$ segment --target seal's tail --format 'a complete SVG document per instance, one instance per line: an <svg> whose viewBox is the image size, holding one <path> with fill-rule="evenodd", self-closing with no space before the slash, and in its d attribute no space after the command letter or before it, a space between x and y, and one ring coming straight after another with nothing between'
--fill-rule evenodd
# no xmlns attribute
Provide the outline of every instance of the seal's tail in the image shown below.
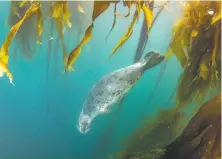
<svg viewBox="0 0 222 159"><path fill-rule="evenodd" d="M153 52L154 51L147 53L144 57L146 61L146 64L144 68L144 71L146 71L146 70L158 65L159 64L166 58L162 55L159 54L161 53Z"/></svg>

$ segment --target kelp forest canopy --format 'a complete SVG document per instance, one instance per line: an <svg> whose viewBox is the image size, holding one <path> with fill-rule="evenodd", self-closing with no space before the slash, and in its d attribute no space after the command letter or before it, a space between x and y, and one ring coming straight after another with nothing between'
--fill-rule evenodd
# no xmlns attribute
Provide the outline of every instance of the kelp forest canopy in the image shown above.
<svg viewBox="0 0 222 159"><path fill-rule="evenodd" d="M163 119L169 123L174 122L173 129L168 133L175 135L170 137L168 142L174 138L178 128L177 122L186 116L180 111L193 102L200 104L213 92L217 94L221 91L221 1L202 1L198 0L194 1L166 1L159 5L153 0L127 1L129 0L117 1L77 1L71 2L65 0L61 1L10 1L10 13L7 22L10 28L0 48L0 76L7 76L12 85L14 77L8 65L9 60L15 59L19 52L23 58L29 59L33 58L36 51L36 45L40 45L44 44L48 49L47 54L47 72L48 74L49 63L52 57L57 57L58 47L61 48L62 59L53 58L55 63L58 59L64 64L63 73L70 73L69 71L81 70L81 68L75 68L74 66L82 52L82 48L91 40L93 40L93 30L96 26L94 22L112 6L113 10L110 14L108 19L112 24L104 40L108 41L110 34L112 34L113 28L118 27L117 16L124 18L131 18L129 25L123 33L121 38L116 40L115 45L105 60L108 60L114 56L119 56L115 53L132 38L132 34L135 29L135 24L138 22L139 18L143 18L139 40L134 58L134 62L139 61L143 53L145 46L149 45L148 40L150 33L162 10L167 10L167 5L171 3L178 3L183 7L182 16L173 26L171 39L168 50L165 53L165 60L170 62L170 58L174 55L181 66L183 70L180 76L178 84L176 84L176 97L175 95L176 104L175 109L160 112L159 119ZM163 131L161 125L153 125L147 129L144 128L142 134L136 132L136 137L140 136L141 140L151 135L155 135L154 130ZM130 158L128 151L134 151L135 145L139 149L145 145L136 143L134 139L131 139L132 147L128 146L125 151L121 154L125 158ZM155 148L155 152L163 152L162 149L158 149L158 145L165 146L161 143L154 145L154 140L149 140L151 148ZM118 5L127 8L128 12L125 14L118 14ZM16 45L16 52L11 49L12 43ZM56 45L52 45L51 41L54 37L56 41ZM69 53L67 50L67 45L73 49ZM86 12L91 6L92 12ZM154 14L154 8L160 9ZM66 43L66 38L69 38L69 44ZM169 114L169 116L163 117L164 114ZM54 46L57 51L53 52ZM76 37L72 39L71 35Z"/></svg>
<svg viewBox="0 0 222 159"><path fill-rule="evenodd" d="M195 96L196 99L202 99L205 95L208 88L217 87L220 85L221 73L220 69L221 53L221 41L220 37L221 33L221 1L197 1L193 2L187 2L184 7L183 16L174 26L172 32L173 34L169 49L165 56L168 58L174 53L184 70L183 74L181 75L177 91L178 104L182 105L191 100ZM25 57L30 57L35 51L36 43L41 45L42 41L41 38L44 33L43 27L46 17L51 17L52 21L48 22L55 27L50 27L51 29L56 28L63 52L64 73L69 70L74 70L73 66L80 55L82 47L92 38L92 31L94 27L93 22L111 6L109 5L114 5L113 22L109 35L116 24L116 14L117 16L116 5L122 5L119 1L94 1L93 3L92 22L86 30L84 36L76 46L73 46L73 50L69 53L67 53L64 41L64 32L73 26L70 20L72 16L70 10L70 5L68 1L45 2L35 1L30 1L14 2L11 2L11 10L8 21L11 28L0 49L0 65L1 75L6 74L12 83L13 76L8 67L9 56L13 55L9 51L13 38L22 51ZM144 14L145 23L147 35L154 19L153 11L150 4L154 2L150 1L123 1L123 5L129 9L129 13L122 17L128 17L132 12L133 14L133 18L126 31L113 49L109 57L113 56L117 49L120 49L130 37L133 31L134 25L138 19L140 14ZM84 11L80 4L76 2L76 10L83 13ZM134 6L135 8L134 13L131 11Z"/></svg>
<svg viewBox="0 0 222 159"><path fill-rule="evenodd" d="M183 106L189 103L194 98L202 102L207 93L209 89L218 88L220 91L221 77L221 1L196 1L194 2L187 2L184 8L183 16L174 26L173 31L173 35L167 56L171 54L175 54L180 63L184 70L180 78L176 96L178 105Z"/></svg>
<svg viewBox="0 0 222 159"><path fill-rule="evenodd" d="M72 24L70 20L72 17L70 9L71 3L67 1L44 2L36 1L23 1L19 2L11 2L11 10L8 22L11 28L1 47L0 54L0 64L1 75L6 74L10 80L10 83L12 83L13 77L11 73L8 68L8 60L10 55L9 50L12 40L15 39L15 43L19 46L24 57L30 57L35 51L35 45L37 44L41 45L44 33L43 27L46 23L50 23L49 28L50 29L56 28L58 36L59 37L63 54L64 72L70 70L74 70L73 65L79 56L81 52L82 47L92 38L93 22L104 12L108 9L110 5L117 5L120 1L94 1L92 5L93 5L92 22L86 30L84 36L77 45L73 49L70 53L67 53L66 48L64 41L64 32L72 28ZM129 39L133 31L133 27L135 23L138 19L141 12L143 12L145 18L147 23L147 27L150 27L153 16L152 12L149 7L145 4L151 2L141 1L123 1L123 5L129 9L129 13L124 17L128 17L131 11L131 8L135 7L134 15L131 23L128 28L126 32L114 48L111 54L112 55ZM77 5L76 9L79 12L84 14L84 10L81 3L77 1L77 2L72 5ZM115 26L115 17L113 23L110 33ZM113 16L116 17L116 13L114 10ZM50 58L51 54L47 56ZM50 22L45 22L48 20ZM50 45L50 42L47 43ZM50 50L48 54L50 54Z"/></svg>
<svg viewBox="0 0 222 159"><path fill-rule="evenodd" d="M129 137L125 146L121 151L116 154L117 158L126 159L134 159L132 158L145 159L159 158L163 159L182 158L186 159L197 158L221 158L221 142L217 142L221 140L221 53L221 1L193 1L185 3L182 16L173 27L172 32L172 38L168 50L165 55L167 60L173 55L175 55L183 70L177 86L174 107L167 110L160 110L154 118L149 120L139 128ZM198 109L197 114L194 110L191 114L185 112L185 108L194 107ZM210 99L210 100L203 104L206 99ZM189 121L190 115L192 120Z"/></svg>
<svg viewBox="0 0 222 159"><path fill-rule="evenodd" d="M144 29L148 37L149 31L158 17L154 18L153 5L155 8L155 1L122 1L96 1L92 2L93 8L91 16L92 20L81 39L77 43L73 41L73 50L68 54L64 41L64 32L69 31L73 28L78 28L78 23L82 29L80 17L75 15L78 12L84 15L83 2L78 1L74 2L62 1L49 2L31 1L22 1L18 2L12 1L10 14L8 20L8 24L11 28L0 49L0 69L1 75L6 74L12 84L13 76L8 67L8 59L16 56L16 52L8 53L13 39L25 58L31 58L35 51L36 44L42 44L42 37L45 34L43 28L51 30L51 34L54 30L57 32L62 50L64 67L64 72L71 70L75 70L73 66L81 53L82 47L92 38L92 31L94 27L94 21L112 5L114 5L113 20L110 32L108 33L107 38L116 25L116 17L118 14L117 5L122 5L128 8L128 13L122 16L126 18L131 14L133 14L131 22L120 40L118 41L107 59L113 56L117 50L121 48L132 35L134 24L138 21L140 14L144 14ZM195 1L178 4L184 5L183 16L174 26L172 32L172 38L169 49L166 53L166 59L174 54L184 70L181 76L177 90L176 97L179 105L183 106L194 98L200 100L206 95L208 88L219 87L221 78L220 64L221 58L221 36L221 1ZM51 45L48 41L49 48L48 57L48 63L51 56ZM77 11L72 16L70 8ZM73 26L71 20L77 22ZM49 27L43 27L48 24ZM138 50L141 52L141 46ZM140 44L145 42L140 42Z"/></svg>

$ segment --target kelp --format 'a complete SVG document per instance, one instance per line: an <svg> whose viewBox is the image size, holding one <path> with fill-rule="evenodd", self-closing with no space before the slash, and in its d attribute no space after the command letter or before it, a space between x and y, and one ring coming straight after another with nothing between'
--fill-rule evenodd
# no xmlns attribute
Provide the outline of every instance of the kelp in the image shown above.
<svg viewBox="0 0 222 159"><path fill-rule="evenodd" d="M144 19L142 27L140 34L140 38L138 44L136 52L134 59L134 62L138 62L140 59L143 53L149 38L149 33L152 29L155 24L156 21L161 13L165 7L169 2L170 1L166 1L161 7L160 5L160 9L159 9L151 23L151 27L149 28L147 27L147 23L145 19ZM149 3L149 7L153 12L153 3Z"/></svg>
<svg viewBox="0 0 222 159"><path fill-rule="evenodd" d="M37 3L33 3L31 6L25 13L21 20L17 23L11 28L9 33L8 34L6 39L2 45L0 49L0 73L2 76L5 72L8 77L10 81L10 83L12 83L13 77L11 73L9 72L8 67L8 63L9 53L8 53L11 42L15 36L23 22L27 19L31 17L39 12L41 8L41 6L39 2L35 2Z"/></svg>
<svg viewBox="0 0 222 159"><path fill-rule="evenodd" d="M72 21L72 25L73 27L68 30L67 31L67 39L68 43L67 44L72 46L72 45L76 44L75 45L79 44L82 39L81 39L84 33L85 33L85 29L91 24L91 19L90 19L92 15L91 10L92 8L93 10L93 2L79 1L69 1L68 3L70 11L72 15L70 18L71 23ZM85 13L80 12L79 9L80 9Z"/></svg>
<svg viewBox="0 0 222 159"><path fill-rule="evenodd" d="M109 57L109 58L114 55L114 54L118 48L119 48L129 39L133 32L133 27L135 23L138 18L140 13L140 9L141 9L139 6L139 5L136 6L136 10L135 12L132 20L127 30L127 31L123 36L118 43L114 48L112 51L110 56Z"/></svg>
<svg viewBox="0 0 222 159"><path fill-rule="evenodd" d="M94 7L92 17L92 23L87 29L83 38L79 44L78 44L76 48L72 50L72 51L69 55L68 60L65 69L64 73L65 72L70 70L74 70L74 68L72 66L77 59L81 52L81 50L84 44L86 44L92 37L92 30L94 25L93 24L93 23L97 17L98 18L105 10L107 10L110 5L111 2L107 1L94 1Z"/></svg>
<svg viewBox="0 0 222 159"><path fill-rule="evenodd" d="M37 30L38 39L37 43L41 43L41 39L40 38L42 34L43 30L43 14L41 8L39 8L39 10L37 12L37 28L36 26Z"/></svg>
<svg viewBox="0 0 222 159"><path fill-rule="evenodd" d="M30 59L35 52L37 38L38 38L36 33L37 21L35 16L32 16L32 17L24 21L21 26L19 30L14 38L14 41L16 45L16 51L22 54L22 56L28 59ZM14 26L24 15L26 11L30 8L31 4L30 2L26 1L26 4L20 7L20 2L14 1L12 1L11 4L11 9L10 14L8 19L8 23L10 27Z"/></svg>
<svg viewBox="0 0 222 159"><path fill-rule="evenodd" d="M174 107L167 110L163 110L159 111L157 115L150 119L128 137L125 143L125 147L123 147L122 151L118 152L117 156L122 159L154 159L152 158L169 159L179 158L190 159L199 158L204 156L208 159L219 157L221 148L220 149L221 127L221 93L200 106L197 105L199 108L196 113L194 112L188 116L185 112L183 108Z"/></svg>
<svg viewBox="0 0 222 159"><path fill-rule="evenodd" d="M157 158L165 152L165 146L166 146L172 142L181 132L185 126L186 122L187 115L182 111L176 108L170 108L172 109L164 110L160 110L157 114L157 115L150 119L146 122L128 137L126 138L125 145L121 151L117 153L117 156L122 159L131 159L135 158L142 159L150 159Z"/></svg>
<svg viewBox="0 0 222 159"><path fill-rule="evenodd" d="M124 1L124 5L128 7L129 9L134 5L136 5L136 10L133 17L132 21L129 26L126 33L123 36L117 44L112 51L110 56L109 57L109 58L114 55L114 54L117 50L118 49L123 46L125 42L129 39L133 32L133 27L136 21L137 20L138 20L141 10L141 8L144 14L145 19L147 28L147 34L149 29L150 29L153 18L153 14L151 5L149 5L150 3L154 3L151 1L147 3L149 4L147 6L145 1L137 1L139 2L131 1Z"/></svg>
<svg viewBox="0 0 222 159"><path fill-rule="evenodd" d="M221 158L221 95L217 95L207 102L201 106L199 110L191 120L183 131L181 135L178 137L170 144L165 147L166 151L164 155L160 157L162 158L160 159L170 159L177 158L192 159L201 158L212 159Z"/></svg>
<svg viewBox="0 0 222 159"><path fill-rule="evenodd" d="M78 10L79 12L84 14L85 12L81 5L78 3Z"/></svg>
<svg viewBox="0 0 222 159"><path fill-rule="evenodd" d="M184 106L185 104L191 102L194 98L198 101L202 101L210 89L220 87L221 67L221 46L219 45L221 42L220 36L221 34L221 22L220 24L221 16L221 1L209 1L205 2L201 1L195 2L187 2L184 9L184 14L181 20L176 23L173 29L173 37L170 46L169 50L167 52L167 57L173 54L176 56L184 70L180 78L178 87L176 95L177 102L179 106Z"/></svg>
<svg viewBox="0 0 222 159"><path fill-rule="evenodd" d="M154 18L153 19L151 15L151 18L146 18L145 20L145 17L142 25L142 28L140 34L140 36L136 52L134 59L134 63L139 61L143 53L145 48L148 41L149 36L148 38L149 33L155 24L156 21L161 13L165 7L169 2L170 1L166 1L161 7L160 5L160 8L156 14ZM144 5L148 5L150 6L146 8L149 8L149 13L151 11L152 12L153 12L154 4L154 2L152 1L148 3L144 3ZM148 23L151 23L151 25L149 28ZM148 15L147 17L149 17ZM153 13L150 13L151 14Z"/></svg>
<svg viewBox="0 0 222 159"><path fill-rule="evenodd" d="M73 63L75 62L79 55L81 51L83 45L84 45L92 38L92 34L93 24L91 24L89 28L86 31L84 37L80 43L70 54L68 58L67 64L65 69L65 73L67 71L74 71L74 68L72 66Z"/></svg>
<svg viewBox="0 0 222 159"><path fill-rule="evenodd" d="M152 22L153 18L153 14L152 9L149 8L151 7L147 7L145 3L144 2L142 6L142 10L143 10L146 23L147 27L147 33L151 27Z"/></svg>
<svg viewBox="0 0 222 159"><path fill-rule="evenodd" d="M131 23L130 24L127 31L117 44L112 51L111 56L110 54L109 59L115 52L118 49L129 39L133 32L133 27L136 21L138 20L139 16L141 10L143 10L144 14L146 17L146 21L148 25L149 28L153 18L152 13L150 10L150 9L143 5L146 2L142 1L124 1L124 6L126 6L130 9L131 7L135 5L136 6L136 10L134 14L134 16ZM71 66L74 64L81 52L81 48L83 47L83 44L87 42L86 39L88 40L91 38L87 38L86 35L91 35L91 33L86 34L86 32L84 36L83 38L76 48L75 47L69 55L67 63L65 69L64 73L65 72L68 70L73 70L75 69ZM94 1L94 7L92 17L92 21L94 22L95 19L101 14L107 10L111 3L118 3L118 0L117 2L113 1ZM91 32L93 27L93 23L91 24L87 30L89 32ZM111 32L114 27L116 22L115 17L115 13L114 14L114 21L111 30ZM115 11L115 9L114 7L114 13Z"/></svg>
<svg viewBox="0 0 222 159"><path fill-rule="evenodd" d="M135 4L133 1L123 1L123 5L127 7L128 9L128 13L126 15L117 13L113 13L116 15L121 17L125 17L125 18L129 16L130 14L131 6L133 5L130 5L134 3ZM129 3L129 4L128 5L128 3Z"/></svg>
<svg viewBox="0 0 222 159"><path fill-rule="evenodd" d="M107 36L106 39L107 41L107 39L115 26L116 22L116 16L115 12L116 14L117 3L115 3L114 6L114 17L112 27Z"/></svg>
<svg viewBox="0 0 222 159"><path fill-rule="evenodd" d="M72 24L70 21L70 17L71 17L70 11L68 5L68 1L57 1L52 4L50 14L51 12L50 16L54 18L56 23L57 28L59 37L61 41L61 45L63 53L63 61L64 65L66 65L68 57L68 56L64 42L64 33L65 29L64 27L65 25L70 28L71 28Z"/></svg>

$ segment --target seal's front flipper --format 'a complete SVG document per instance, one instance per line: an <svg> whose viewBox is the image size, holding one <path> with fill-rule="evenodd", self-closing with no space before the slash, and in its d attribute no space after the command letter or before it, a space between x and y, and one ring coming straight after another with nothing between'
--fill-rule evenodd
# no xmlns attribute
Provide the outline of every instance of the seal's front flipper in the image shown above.
<svg viewBox="0 0 222 159"><path fill-rule="evenodd" d="M120 110L121 111L124 101L124 97L120 98L120 99L116 109L114 113L117 114L119 114Z"/></svg>
<svg viewBox="0 0 222 159"><path fill-rule="evenodd" d="M111 112L111 109L109 109L105 106L101 106L101 108L99 110L101 114L106 114Z"/></svg>
<svg viewBox="0 0 222 159"><path fill-rule="evenodd" d="M122 108L124 102L124 98L123 96L120 100L119 104L118 105L117 112L119 112Z"/></svg>

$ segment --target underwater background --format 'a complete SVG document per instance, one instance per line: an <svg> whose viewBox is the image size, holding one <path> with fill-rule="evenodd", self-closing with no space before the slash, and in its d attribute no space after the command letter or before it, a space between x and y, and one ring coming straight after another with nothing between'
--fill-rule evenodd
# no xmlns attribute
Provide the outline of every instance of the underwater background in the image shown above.
<svg viewBox="0 0 222 159"><path fill-rule="evenodd" d="M114 5L112 4L94 23L94 27L92 33L92 38L82 49L81 54L75 64L75 71L62 73L64 69L62 61L62 48L56 42L56 38L60 38L56 34L50 35L48 18L44 18L44 26L41 45L36 44L36 50L32 58L23 58L21 49L13 42L9 50L10 54L8 67L13 74L13 81L14 85L9 84L8 78L5 76L0 78L0 159L38 159L42 158L61 159L104 159L108 156L121 150L124 146L128 137L147 120L155 116L158 110L166 110L175 106L174 101L174 93L183 69L176 57L172 57L168 60L164 72L159 79L162 64L161 64L145 72L142 77L127 95L123 103L123 107L117 116L115 112L117 104L114 105L111 113L99 116L95 120L92 124L91 129L87 134L81 134L76 127L83 104L92 86L101 78L105 75L113 71L127 66L133 64L133 61L137 47L144 15L140 14L139 20L135 24L133 32L130 39L119 49L113 57L106 61L113 48L126 30L132 18L133 14L126 18L117 17L115 27L106 41L107 34L111 30ZM164 55L168 49L172 35L171 31L175 22L182 17L182 6L175 2L171 2L168 7L169 9L162 12L152 29L143 55L152 50L157 51ZM0 34L0 43L2 44L10 29L6 21L10 13L10 2L0 2L0 23L1 27ZM81 26L83 31L79 34L78 31L64 33L64 40L68 53L79 43L79 37L82 37L90 22L88 22ZM49 36L53 36L52 43L52 57L50 60L49 69L47 74L47 59ZM88 5L84 16L89 19L93 8ZM127 8L122 5L117 5L117 10L123 13L127 12ZM150 99L149 96L155 88L155 92ZM78 23L73 23L72 27L78 27ZM158 80L160 80L157 87L155 85ZM154 8L154 15L158 9ZM55 63L56 58L53 57L57 55L57 63ZM189 118L194 114L192 110ZM16 52L16 56L12 55Z"/></svg>

